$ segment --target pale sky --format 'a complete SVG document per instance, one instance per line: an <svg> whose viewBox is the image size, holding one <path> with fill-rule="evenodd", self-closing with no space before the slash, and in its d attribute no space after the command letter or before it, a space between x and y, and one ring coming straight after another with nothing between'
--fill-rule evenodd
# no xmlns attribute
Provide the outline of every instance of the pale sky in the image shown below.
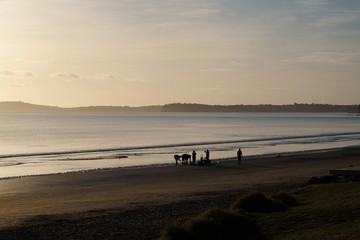
<svg viewBox="0 0 360 240"><path fill-rule="evenodd" d="M123 105L136 106L172 103L237 104L278 104L307 103L360 104L360 0L118 0L0 0L0 101L18 101L66 107L97 105Z"/></svg>

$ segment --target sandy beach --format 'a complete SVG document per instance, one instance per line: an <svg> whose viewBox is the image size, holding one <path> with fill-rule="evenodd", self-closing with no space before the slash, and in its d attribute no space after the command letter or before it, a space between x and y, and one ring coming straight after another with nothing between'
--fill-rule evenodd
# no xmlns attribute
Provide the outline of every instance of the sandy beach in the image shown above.
<svg viewBox="0 0 360 240"><path fill-rule="evenodd" d="M151 239L155 238L161 229L179 217L197 214L204 209L213 206L227 207L236 197L247 192L256 190L265 191L275 191L305 184L311 177L327 175L330 169L342 168L360 165L360 148L350 148L324 153L249 159L244 159L240 166L235 159L216 162L209 166L190 166L180 165L153 167L104 170L18 178L0 180L0 239L7 239Z"/></svg>

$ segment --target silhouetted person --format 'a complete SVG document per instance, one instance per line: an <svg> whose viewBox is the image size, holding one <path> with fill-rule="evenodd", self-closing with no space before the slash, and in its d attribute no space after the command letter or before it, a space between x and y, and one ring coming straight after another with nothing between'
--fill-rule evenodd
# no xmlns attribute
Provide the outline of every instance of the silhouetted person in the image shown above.
<svg viewBox="0 0 360 240"><path fill-rule="evenodd" d="M241 164L242 156L242 151L240 147L237 152L237 155L238 163Z"/></svg>
<svg viewBox="0 0 360 240"><path fill-rule="evenodd" d="M192 154L192 161L195 165L196 161L196 153L197 155L196 151L193 151Z"/></svg>
<svg viewBox="0 0 360 240"><path fill-rule="evenodd" d="M206 150L205 153L206 155L205 160L208 161L210 160L209 156L210 154L209 150Z"/></svg>

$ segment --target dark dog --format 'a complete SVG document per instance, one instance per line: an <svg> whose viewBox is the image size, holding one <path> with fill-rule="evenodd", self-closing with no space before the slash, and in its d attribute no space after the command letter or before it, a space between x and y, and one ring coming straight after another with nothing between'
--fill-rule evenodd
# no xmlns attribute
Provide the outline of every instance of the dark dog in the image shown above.
<svg viewBox="0 0 360 240"><path fill-rule="evenodd" d="M181 156L179 155L174 155L174 158L176 162L176 165L179 163L177 162L181 160Z"/></svg>
<svg viewBox="0 0 360 240"><path fill-rule="evenodd" d="M182 164L188 164L191 159L191 155L189 154L184 154L181 156L182 160Z"/></svg>

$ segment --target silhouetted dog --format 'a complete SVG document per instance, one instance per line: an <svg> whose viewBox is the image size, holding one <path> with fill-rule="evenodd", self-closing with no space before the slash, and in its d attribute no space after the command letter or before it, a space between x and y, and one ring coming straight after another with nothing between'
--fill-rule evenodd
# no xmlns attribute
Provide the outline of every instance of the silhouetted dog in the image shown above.
<svg viewBox="0 0 360 240"><path fill-rule="evenodd" d="M184 154L181 156L182 160L182 164L188 164L189 162L190 159L191 161L191 155L189 154Z"/></svg>
<svg viewBox="0 0 360 240"><path fill-rule="evenodd" d="M181 156L179 155L174 155L174 158L176 162L176 165L179 163L177 162L181 160Z"/></svg>

